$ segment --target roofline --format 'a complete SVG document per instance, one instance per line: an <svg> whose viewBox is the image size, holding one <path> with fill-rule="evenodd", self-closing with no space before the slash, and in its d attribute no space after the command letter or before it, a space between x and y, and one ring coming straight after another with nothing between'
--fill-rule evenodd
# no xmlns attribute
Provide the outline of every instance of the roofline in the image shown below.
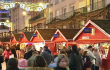
<svg viewBox="0 0 110 70"><path fill-rule="evenodd" d="M84 29L86 27L87 27L88 24L92 24L93 25L97 28L107 36L110 37L110 35L105 31L93 22L90 20L84 25L84 26L75 36L73 39L74 42L75 40L78 36Z"/></svg>
<svg viewBox="0 0 110 70"><path fill-rule="evenodd" d="M68 41L60 31L58 28L55 33L56 35L58 31L63 37L66 41ZM51 42L54 38L52 35Z"/></svg>
<svg viewBox="0 0 110 70"><path fill-rule="evenodd" d="M36 29L33 34L37 33L36 32L40 35L43 40L44 41L45 41L39 32L38 29ZM31 41L33 37L33 35L30 40Z"/></svg>

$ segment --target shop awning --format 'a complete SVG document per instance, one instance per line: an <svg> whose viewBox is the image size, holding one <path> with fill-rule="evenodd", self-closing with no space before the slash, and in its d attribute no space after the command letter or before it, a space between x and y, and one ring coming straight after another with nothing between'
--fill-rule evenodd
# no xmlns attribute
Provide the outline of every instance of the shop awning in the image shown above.
<svg viewBox="0 0 110 70"><path fill-rule="evenodd" d="M84 39L80 39L76 41L78 44L92 44L105 42L110 42L110 39L95 39L97 40L93 39L90 39L86 40L88 39L82 40Z"/></svg>

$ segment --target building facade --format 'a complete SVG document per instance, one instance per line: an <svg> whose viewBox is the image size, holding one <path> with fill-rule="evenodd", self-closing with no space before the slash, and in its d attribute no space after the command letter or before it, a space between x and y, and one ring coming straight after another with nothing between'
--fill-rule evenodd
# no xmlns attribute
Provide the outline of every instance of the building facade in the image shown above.
<svg viewBox="0 0 110 70"><path fill-rule="evenodd" d="M85 23L86 22L90 19L107 19L106 17L107 15L102 12L108 13L107 12L107 8L105 11L105 9L108 5L110 2L109 0L49 0L49 4L48 8L42 13L45 14L45 17L41 15L36 16L36 19L31 22L31 25L34 26L41 27L41 26L38 25L38 26L37 25L38 23L40 23L38 24L43 23L40 25L44 24L44 28L64 28L64 29L66 28L79 29L83 27ZM41 18L43 17L46 19L42 22L40 21L42 21Z"/></svg>

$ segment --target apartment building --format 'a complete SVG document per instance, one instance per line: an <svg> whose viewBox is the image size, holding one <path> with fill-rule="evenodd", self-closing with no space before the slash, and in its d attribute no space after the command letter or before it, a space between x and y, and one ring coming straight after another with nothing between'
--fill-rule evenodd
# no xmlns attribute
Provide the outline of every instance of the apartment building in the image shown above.
<svg viewBox="0 0 110 70"><path fill-rule="evenodd" d="M29 22L31 26L31 27L35 27L36 29L37 23L39 26L40 24L43 29L45 26L41 24L47 23L46 22L46 21L48 14L48 9L45 9L40 12L36 11L38 12L31 12L31 20L30 18ZM43 3L41 4L46 3L44 4L49 3L49 0L36 0L38 1L34 0L32 1L38 3ZM34 28L34 30L35 30L35 29Z"/></svg>
<svg viewBox="0 0 110 70"><path fill-rule="evenodd" d="M70 19L72 19L71 17L73 16L73 19L76 14L89 14L87 13L91 12L101 9L105 7L105 1L107 0L51 0L50 5L50 9L49 14L50 12L49 19L47 19L48 27L51 28L73 28L78 29L82 27L80 26L83 26L85 22L86 19L89 18L87 16L89 15L85 16L88 18L86 18L83 19L81 16L81 18L77 18L73 20ZM58 19L55 21L54 20L55 25L53 24L52 23L54 19ZM59 20L64 20L64 22L62 21ZM66 19L70 18L69 20ZM96 12L95 14L97 14ZM67 20L67 22L65 21ZM56 22L57 21L59 22Z"/></svg>
<svg viewBox="0 0 110 70"><path fill-rule="evenodd" d="M30 13L29 15L30 12L25 10L21 8L19 4L16 4L15 7L9 10L9 14L11 17L11 21L13 24L13 28L12 26L13 30L12 28L13 32L15 30L21 30L25 28L25 27L29 27L29 22L28 21L30 17ZM16 1L21 2L30 2L32 0L12 0L14 1L18 2Z"/></svg>

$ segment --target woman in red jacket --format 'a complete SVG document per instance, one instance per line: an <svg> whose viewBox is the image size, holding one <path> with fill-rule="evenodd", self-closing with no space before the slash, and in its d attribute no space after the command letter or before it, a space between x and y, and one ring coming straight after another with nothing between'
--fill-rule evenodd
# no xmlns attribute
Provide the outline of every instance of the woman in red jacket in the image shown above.
<svg viewBox="0 0 110 70"><path fill-rule="evenodd" d="M7 63L9 59L9 56L13 54L12 53L9 46L6 46L6 50L4 52L4 58L6 63L6 67L7 67Z"/></svg>

